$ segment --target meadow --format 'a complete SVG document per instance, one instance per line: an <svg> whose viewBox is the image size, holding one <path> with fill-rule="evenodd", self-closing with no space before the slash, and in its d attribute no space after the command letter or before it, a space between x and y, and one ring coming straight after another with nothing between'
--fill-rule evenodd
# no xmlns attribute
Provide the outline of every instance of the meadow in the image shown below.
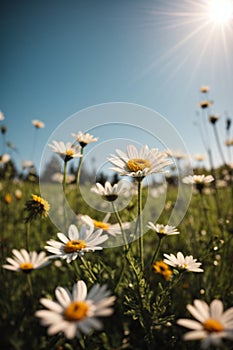
<svg viewBox="0 0 233 350"><path fill-rule="evenodd" d="M128 189L121 185L120 177L106 178L102 177L92 193L103 207L104 211L92 209L84 199L78 185L80 180L88 193L93 187L86 176L82 176L82 159L85 147L93 140L93 136L81 133L77 138L78 144L52 144L53 150L64 165L60 179L67 200L76 215L76 221L69 222L64 208L57 199L57 210L66 230L57 236L59 230L50 218L54 203L40 193L40 183L31 166L21 176L15 175L13 163L10 159L1 163L1 242L1 274L0 279L1 349L14 350L36 349L66 350L89 349L93 350L148 349L194 349L199 348L232 349L233 312L232 303L233 221L233 188L231 167L225 164L218 168L207 170L202 166L194 168L194 175L171 170L164 183L154 182L143 184L146 178L172 166L171 157L183 161L177 154L173 156L146 148L139 153L131 145L124 155L118 154L110 160L115 167L130 179ZM177 227L167 224L179 198L181 209L183 197L178 197L179 181L192 191L187 211ZM73 179L68 182L67 162L74 162L75 154L78 165ZM48 183L45 177L43 185L49 198L49 190L56 195L56 180ZM121 197L129 199L122 209L118 210L116 201ZM112 213L105 220L106 208Z"/></svg>

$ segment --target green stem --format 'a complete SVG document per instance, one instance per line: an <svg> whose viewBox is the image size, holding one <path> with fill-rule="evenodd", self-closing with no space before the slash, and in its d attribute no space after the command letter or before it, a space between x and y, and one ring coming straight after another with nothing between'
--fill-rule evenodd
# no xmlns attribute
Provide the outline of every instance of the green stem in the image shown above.
<svg viewBox="0 0 233 350"><path fill-rule="evenodd" d="M139 239L139 252L141 264L142 270L144 267L144 250L143 243L142 226L143 225L142 220L142 180L140 177L138 180L138 217Z"/></svg>
<svg viewBox="0 0 233 350"><path fill-rule="evenodd" d="M81 147L81 155L82 155L79 159L79 163L76 176L76 183L77 189L79 184L80 179L81 169L83 158L84 149L85 148Z"/></svg>
<svg viewBox="0 0 233 350"><path fill-rule="evenodd" d="M30 231L30 221L28 221L26 225L26 249L29 250L29 245Z"/></svg>
<svg viewBox="0 0 233 350"><path fill-rule="evenodd" d="M120 216L117 210L116 206L114 202L112 202L112 204L113 210L120 227L123 239L123 242L125 247L125 251L127 252L129 248L127 241L127 239L123 226Z"/></svg>
<svg viewBox="0 0 233 350"><path fill-rule="evenodd" d="M93 283L94 282L96 281L96 278L92 271L89 269L85 259L83 256L80 256L80 259L88 273Z"/></svg>
<svg viewBox="0 0 233 350"><path fill-rule="evenodd" d="M150 266L152 266L154 262L157 258L159 251L161 247L162 238L159 238L158 244L153 256L153 258L152 258Z"/></svg>
<svg viewBox="0 0 233 350"><path fill-rule="evenodd" d="M27 279L29 290L30 296L33 297L33 292L31 278L30 274L27 274Z"/></svg>
<svg viewBox="0 0 233 350"><path fill-rule="evenodd" d="M64 161L64 165L63 176L63 190L65 193L66 187L66 180L67 166L67 161Z"/></svg>

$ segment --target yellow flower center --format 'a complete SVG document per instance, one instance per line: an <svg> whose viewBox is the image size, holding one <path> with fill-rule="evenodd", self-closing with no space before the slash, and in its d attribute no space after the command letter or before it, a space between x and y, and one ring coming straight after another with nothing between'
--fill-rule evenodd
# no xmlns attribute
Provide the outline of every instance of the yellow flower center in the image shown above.
<svg viewBox="0 0 233 350"><path fill-rule="evenodd" d="M95 228L103 229L104 230L108 230L110 226L106 223L100 221L94 220L93 221Z"/></svg>
<svg viewBox="0 0 233 350"><path fill-rule="evenodd" d="M41 213L42 216L46 217L50 208L50 204L44 199L41 197L37 195L32 195L32 198L35 203L35 204L39 204L39 207L36 206L36 208L33 204L34 211L37 212L37 211Z"/></svg>
<svg viewBox="0 0 233 350"><path fill-rule="evenodd" d="M20 264L20 269L24 271L29 271L33 269L34 268L32 263L28 262L25 262Z"/></svg>
<svg viewBox="0 0 233 350"><path fill-rule="evenodd" d="M68 149L66 152L66 155L70 157L72 157L74 155L74 151L72 149Z"/></svg>
<svg viewBox="0 0 233 350"><path fill-rule="evenodd" d="M222 324L218 321L214 319L210 319L212 318L208 319L203 323L203 327L209 332L220 332L224 330L224 328Z"/></svg>
<svg viewBox="0 0 233 350"><path fill-rule="evenodd" d="M160 228L159 231L160 234L164 234L165 232L164 228Z"/></svg>
<svg viewBox="0 0 233 350"><path fill-rule="evenodd" d="M151 165L149 161L145 159L137 158L132 158L134 159L130 159L127 163L127 166L129 170L134 172L141 171L142 171L147 168L151 169Z"/></svg>
<svg viewBox="0 0 233 350"><path fill-rule="evenodd" d="M64 314L65 318L69 321L77 321L81 320L86 317L89 308L88 306L85 302L79 301L74 301L76 302L72 302L65 310Z"/></svg>
<svg viewBox="0 0 233 350"><path fill-rule="evenodd" d="M86 246L86 245L85 241L81 240L73 240L68 242L67 242L64 248L64 252L68 254L71 253L73 253L80 250L84 249Z"/></svg>

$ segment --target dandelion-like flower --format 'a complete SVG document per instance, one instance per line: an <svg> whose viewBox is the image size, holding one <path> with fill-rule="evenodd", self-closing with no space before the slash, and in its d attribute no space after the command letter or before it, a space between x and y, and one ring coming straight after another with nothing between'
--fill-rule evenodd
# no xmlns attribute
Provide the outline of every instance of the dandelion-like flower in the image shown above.
<svg viewBox="0 0 233 350"><path fill-rule="evenodd" d="M36 317L40 318L42 326L48 326L48 334L53 335L60 332L63 332L66 338L71 339L76 336L81 338L81 333L88 334L94 330L99 330L103 328L102 322L97 317L110 316L113 312L112 306L115 300L115 296L110 296L110 293L107 289L106 285L101 286L96 283L90 290L88 294L87 287L84 281L80 280L75 284L73 286L72 294L67 288L59 287L56 288L55 293L57 301L55 302L50 299L43 298L39 301L48 310L39 310L35 312Z"/></svg>
<svg viewBox="0 0 233 350"><path fill-rule="evenodd" d="M20 271L27 273L31 272L32 270L36 270L42 268L46 266L50 263L49 259L43 251L39 253L35 252L37 251L32 251L28 252L27 250L23 249L19 250L13 249L12 252L14 256L14 258L9 257L6 259L9 264L5 264L4 263L3 268L13 271L19 272Z"/></svg>
<svg viewBox="0 0 233 350"><path fill-rule="evenodd" d="M79 143L82 148L83 148L87 145L93 142L97 142L98 140L98 138L96 138L92 135L88 133L82 133L80 130L77 134L73 133L71 133L72 137L74 137L77 142Z"/></svg>
<svg viewBox="0 0 233 350"><path fill-rule="evenodd" d="M86 225L82 225L79 232L77 228L74 224L70 225L68 230L68 234L66 235L60 232L57 235L61 242L56 241L52 240L47 241L48 246L44 246L46 250L53 254L52 258L60 258L65 260L69 263L74 260L79 256L81 256L90 251L102 250L104 248L100 245L108 239L108 237L106 234L102 235L103 230L101 229L94 231L94 226L88 227Z"/></svg>
<svg viewBox="0 0 233 350"><path fill-rule="evenodd" d="M91 191L99 195L104 199L107 201L111 202L115 201L118 197L118 196L124 192L129 190L130 184L129 184L124 181L120 181L117 183L113 185L108 181L106 181L104 185L104 186L97 182L95 186L91 188Z"/></svg>
<svg viewBox="0 0 233 350"><path fill-rule="evenodd" d="M196 320L186 319L178 319L176 323L191 330L184 335L184 340L201 340L201 344L202 348L206 348L212 345L221 346L221 339L226 338L233 339L233 307L229 308L228 310L224 311L223 304L221 300L214 299L209 306L204 300L194 299L194 305L187 305L187 309Z"/></svg>
<svg viewBox="0 0 233 350"><path fill-rule="evenodd" d="M116 151L117 155L112 155L108 158L109 162L115 166L111 169L117 172L124 177L124 175L139 178L144 178L145 176L163 171L166 166L172 164L171 160L166 158L168 157L167 152L159 152L158 149L149 149L147 145L143 146L139 152L134 145L128 145L125 153L118 149Z"/></svg>
<svg viewBox="0 0 233 350"><path fill-rule="evenodd" d="M160 238L164 238L162 237L173 235L180 234L176 227L167 225L159 224L155 224L151 222L148 222L147 227L151 230L155 232L159 237Z"/></svg>
<svg viewBox="0 0 233 350"><path fill-rule="evenodd" d="M34 194L32 194L32 199L26 202L25 207L29 214L26 220L26 221L30 221L37 218L38 217L44 218L48 216L48 213L50 208L50 204L46 200L39 196Z"/></svg>
<svg viewBox="0 0 233 350"><path fill-rule="evenodd" d="M90 227L93 226L94 226L95 229L101 229L106 233L107 233L115 238L116 234L121 234L121 228L119 224L120 223L112 224L108 223L108 222L110 215L108 214L104 217L103 221L99 221L91 218L90 216L86 215L80 215L80 221ZM122 223L122 229L129 229L130 225L129 221L124 223Z"/></svg>
<svg viewBox="0 0 233 350"><path fill-rule="evenodd" d="M32 120L32 124L34 125L36 129L40 129L45 127L45 125L42 121L38 120Z"/></svg>
<svg viewBox="0 0 233 350"><path fill-rule="evenodd" d="M169 281L173 273L172 272L169 266L165 262L161 261L156 261L153 265L153 269L156 274L158 274L162 275L165 279L167 281Z"/></svg>
<svg viewBox="0 0 233 350"><path fill-rule="evenodd" d="M65 162L67 162L72 159L74 158L78 158L82 157L81 151L81 147L80 146L76 146L72 143L71 142L67 142L66 144L62 141L58 142L58 141L53 140L53 144L49 144L53 152L57 153Z"/></svg>
<svg viewBox="0 0 233 350"><path fill-rule="evenodd" d="M202 263L198 262L197 263L197 259L194 259L192 255L183 257L185 256L182 254L184 253L178 252L176 257L174 254L167 255L169 254L164 254L165 257L164 262L169 265L173 267L177 268L181 270L186 270L190 272L203 272L203 268L202 270L200 267Z"/></svg>

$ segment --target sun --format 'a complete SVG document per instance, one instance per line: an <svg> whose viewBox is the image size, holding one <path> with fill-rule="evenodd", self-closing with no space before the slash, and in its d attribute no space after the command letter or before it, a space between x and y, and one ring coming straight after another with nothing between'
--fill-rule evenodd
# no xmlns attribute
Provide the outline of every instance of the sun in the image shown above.
<svg viewBox="0 0 233 350"><path fill-rule="evenodd" d="M209 1L208 2L208 6L207 11L209 20L215 23L222 25L229 23L229 21L233 20L233 0L211 0Z"/></svg>

